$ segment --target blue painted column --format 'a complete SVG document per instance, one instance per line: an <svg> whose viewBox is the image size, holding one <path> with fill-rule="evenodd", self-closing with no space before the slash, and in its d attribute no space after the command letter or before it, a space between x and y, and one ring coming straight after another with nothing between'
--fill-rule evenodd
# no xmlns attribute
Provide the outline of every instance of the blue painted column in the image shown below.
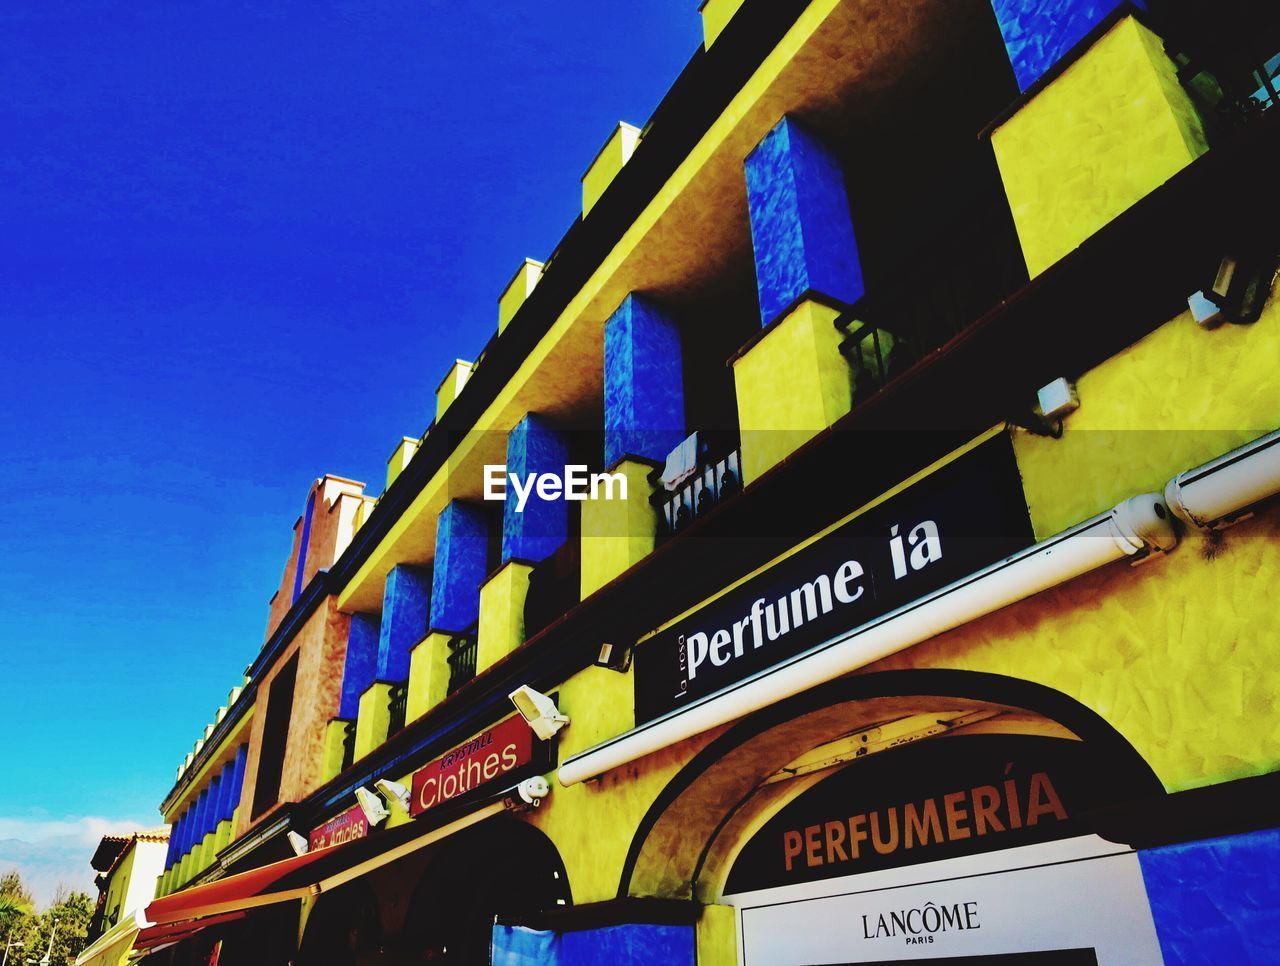
<svg viewBox="0 0 1280 966"><path fill-rule="evenodd" d="M224 764L221 774L220 794L215 810L213 822L215 829L222 822L230 820L238 795L234 793L235 767L235 759Z"/></svg>
<svg viewBox="0 0 1280 966"><path fill-rule="evenodd" d="M440 513L437 526L430 609L432 630L457 633L469 630L477 624L479 613L479 587L487 575L488 524L482 513L475 507L459 501L451 501Z"/></svg>
<svg viewBox="0 0 1280 966"><path fill-rule="evenodd" d="M174 859L175 864L183 858L188 850L190 829L191 823L194 817L194 805L190 805L183 813L179 820L178 827L178 837Z"/></svg>
<svg viewBox="0 0 1280 966"><path fill-rule="evenodd" d="M745 160L746 185L762 323L768 326L806 295L819 294L848 304L864 295L863 280L843 172L833 153L816 137L788 116L783 118Z"/></svg>
<svg viewBox="0 0 1280 966"><path fill-rule="evenodd" d="M681 346L679 331L672 320L653 302L633 293L628 295L606 323L604 334L604 387L605 467L611 469L627 456L660 463L686 437Z"/></svg>
<svg viewBox="0 0 1280 966"><path fill-rule="evenodd" d="M542 561L558 550L568 537L568 502L562 498L543 500L535 491L529 493L521 510L517 493L508 480L504 511L501 556L503 565L513 560L532 563ZM566 439L544 419L534 414L527 414L508 434L506 462L507 471L524 479L532 474L551 473L562 476L569 461L569 448Z"/></svg>
<svg viewBox="0 0 1280 966"><path fill-rule="evenodd" d="M381 635L380 620L377 615L354 614L350 620L338 717L354 721L358 715L359 696L376 680L379 645Z"/></svg>
<svg viewBox="0 0 1280 966"><path fill-rule="evenodd" d="M431 574L427 569L406 565L398 565L388 574L385 585L374 679L385 682L402 682L408 679L410 650L427 632L430 603Z"/></svg>
<svg viewBox="0 0 1280 966"><path fill-rule="evenodd" d="M165 871L169 870L175 863L179 854L178 850L180 846L181 836L184 830L184 824L186 820L186 812L183 812L172 824L168 843L165 864Z"/></svg>
<svg viewBox="0 0 1280 966"><path fill-rule="evenodd" d="M195 807L193 819L188 839L186 851L189 852L202 841L204 831L205 819L208 809L208 787L199 794Z"/></svg>
<svg viewBox="0 0 1280 966"><path fill-rule="evenodd" d="M1037 82L1098 24L1116 9L1124 4L1124 0L992 0L992 5L1020 90L1025 92ZM1145 7L1144 0L1132 0L1134 6Z"/></svg>
<svg viewBox="0 0 1280 966"><path fill-rule="evenodd" d="M236 808L238 808L243 789L243 784L247 765L248 743L239 746L233 764L229 810L227 818L231 818Z"/></svg>
<svg viewBox="0 0 1280 966"><path fill-rule="evenodd" d="M1280 962L1280 829L1272 829L1160 847L1139 851L1139 858L1164 959L1167 964L1236 963Z"/></svg>
<svg viewBox="0 0 1280 966"><path fill-rule="evenodd" d="M208 804L201 839L216 831L219 820L219 808L222 792L221 788L222 778L222 772L220 771L212 777L208 789Z"/></svg>

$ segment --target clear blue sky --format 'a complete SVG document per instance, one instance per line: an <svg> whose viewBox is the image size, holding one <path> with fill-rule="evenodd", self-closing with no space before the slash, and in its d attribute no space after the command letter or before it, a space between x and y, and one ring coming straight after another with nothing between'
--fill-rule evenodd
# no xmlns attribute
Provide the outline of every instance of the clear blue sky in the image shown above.
<svg viewBox="0 0 1280 966"><path fill-rule="evenodd" d="M365 480L378 493L393 443L426 427L447 362L476 353L496 325L496 297L523 256L545 257L579 210L579 176L619 118L642 124L701 40L695 0L444 3L439 0L281 3L46 0L0 8L0 381L6 402L0 450L5 492L0 565L0 865L53 866L66 852L87 872L88 850L72 848L67 837L99 835L97 820L153 823L176 766L261 644L265 618L310 480L326 471Z"/></svg>

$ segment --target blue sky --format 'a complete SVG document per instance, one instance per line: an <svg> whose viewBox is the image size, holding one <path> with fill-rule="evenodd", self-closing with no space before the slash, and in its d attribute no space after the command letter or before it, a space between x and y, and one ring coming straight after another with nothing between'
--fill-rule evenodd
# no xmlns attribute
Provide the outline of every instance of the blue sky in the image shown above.
<svg viewBox="0 0 1280 966"><path fill-rule="evenodd" d="M17 864L48 898L58 880L87 886L89 851L105 828L153 823L178 763L261 644L267 610L310 479L326 471L362 479L378 492L394 442L425 429L446 364L481 348L496 324L496 297L523 257L545 257L579 210L579 176L618 119L642 124L701 40L695 0L443 3L438 0L286 3L45 1L0 7L0 382L6 403L0 438L5 504L0 540L0 870Z"/></svg>

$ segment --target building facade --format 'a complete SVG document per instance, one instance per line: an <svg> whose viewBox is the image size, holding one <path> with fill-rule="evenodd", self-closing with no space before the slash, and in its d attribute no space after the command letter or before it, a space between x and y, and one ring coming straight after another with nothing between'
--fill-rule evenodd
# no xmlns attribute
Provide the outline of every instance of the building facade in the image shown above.
<svg viewBox="0 0 1280 966"><path fill-rule="evenodd" d="M167 826L126 835L107 835L101 839L90 863L97 874L98 897L87 934L85 947L75 961L78 966L118 966L129 961L137 935L146 923L145 910L156 894L165 862L169 832Z"/></svg>
<svg viewBox="0 0 1280 966"><path fill-rule="evenodd" d="M618 125L582 177L583 213L545 262L525 259L498 300L497 331L478 358L449 367L425 434L399 437L380 497L330 475L309 490L260 654L182 766L161 811L175 831L137 949L153 962L735 963L955 961L1072 963L1267 962L1280 940L1276 611L1269 598L1280 562L1279 305L1268 173L1280 157L1280 16L1247 3L1044 0L706 0L705 42L644 126Z"/></svg>

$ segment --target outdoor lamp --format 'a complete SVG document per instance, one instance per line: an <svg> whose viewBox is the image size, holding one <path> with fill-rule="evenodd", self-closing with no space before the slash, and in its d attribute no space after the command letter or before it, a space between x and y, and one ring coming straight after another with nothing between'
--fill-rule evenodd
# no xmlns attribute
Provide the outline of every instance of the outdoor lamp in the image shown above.
<svg viewBox="0 0 1280 966"><path fill-rule="evenodd" d="M287 833L287 838L296 855L300 856L306 854L309 850L309 844L307 839L298 832L292 830Z"/></svg>
<svg viewBox="0 0 1280 966"><path fill-rule="evenodd" d="M376 794L362 786L356 789L355 796L360 807L371 826L377 826L387 818L390 813L383 802Z"/></svg>
<svg viewBox="0 0 1280 966"><path fill-rule="evenodd" d="M516 708L538 737L543 740L549 740L564 726L569 723L569 718L561 713L551 698L527 686L522 686L508 695Z"/></svg>
<svg viewBox="0 0 1280 966"><path fill-rule="evenodd" d="M375 789L389 801L396 801L404 810L408 811L410 806L410 790L401 784L387 779L378 779L375 783Z"/></svg>

